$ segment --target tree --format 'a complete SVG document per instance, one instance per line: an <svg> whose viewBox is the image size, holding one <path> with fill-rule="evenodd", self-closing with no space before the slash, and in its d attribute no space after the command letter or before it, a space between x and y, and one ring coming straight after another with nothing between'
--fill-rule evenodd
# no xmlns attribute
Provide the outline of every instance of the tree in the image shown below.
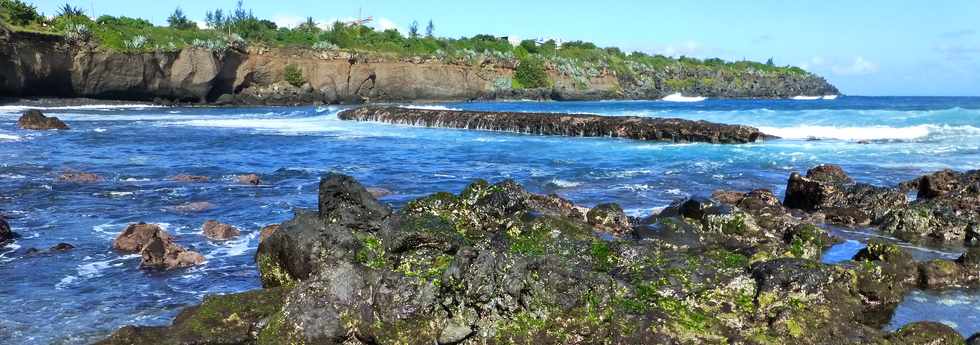
<svg viewBox="0 0 980 345"><path fill-rule="evenodd" d="M85 11L78 7L75 7L68 3L65 3L59 10L58 16L61 17L71 18L74 17L86 17L84 12Z"/></svg>
<svg viewBox="0 0 980 345"><path fill-rule="evenodd" d="M775 66L773 59L774 58L769 58L766 63L766 65L772 67L770 66Z"/></svg>
<svg viewBox="0 0 980 345"><path fill-rule="evenodd" d="M18 25L27 25L41 18L37 12L35 6L27 4L19 0L0 0L0 15L11 24Z"/></svg>
<svg viewBox="0 0 980 345"><path fill-rule="evenodd" d="M519 60L519 63L514 73L514 81L516 81L520 87L529 88L537 88L548 87L551 83L544 65L540 59L533 57L527 57Z"/></svg>
<svg viewBox="0 0 980 345"><path fill-rule="evenodd" d="M413 39L414 39L418 38L419 34L419 25L417 21L413 21L410 25L409 30L409 37Z"/></svg>
<svg viewBox="0 0 980 345"><path fill-rule="evenodd" d="M187 18L180 7L177 7L173 13L168 17L167 21L170 27L176 29L182 30L193 29L197 29L197 24Z"/></svg>
<svg viewBox="0 0 980 345"><path fill-rule="evenodd" d="M298 26L297 30L309 33L316 33L320 31L317 23L313 17L307 17L306 21Z"/></svg>
<svg viewBox="0 0 980 345"><path fill-rule="evenodd" d="M426 37L430 38L434 37L434 31L435 29L434 22L430 19L426 28Z"/></svg>

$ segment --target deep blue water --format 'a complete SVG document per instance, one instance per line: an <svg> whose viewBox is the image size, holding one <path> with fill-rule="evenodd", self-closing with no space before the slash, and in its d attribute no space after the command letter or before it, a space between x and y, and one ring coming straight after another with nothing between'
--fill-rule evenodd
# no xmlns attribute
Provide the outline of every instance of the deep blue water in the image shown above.
<svg viewBox="0 0 980 345"><path fill-rule="evenodd" d="M260 287L252 259L261 226L290 219L294 207L315 207L317 178L330 170L353 175L367 185L386 188L395 193L383 200L396 206L436 191L458 191L474 179L516 179L535 192L555 192L586 206L616 201L634 215L644 215L681 197L724 189L770 188L782 194L788 174L822 163L840 163L857 181L891 185L940 168L980 169L980 98L926 98L844 97L833 101L788 101L709 100L695 103L643 102L568 102L450 103L440 107L483 110L548 111L686 118L753 125L786 139L746 145L672 144L601 138L565 138L343 122L336 119L337 107L233 108L82 107L45 109L73 126L66 132L24 132L14 127L23 107L0 107L0 207L22 237L0 259L0 297L0 344L88 343L125 324L166 325L181 307L197 303L206 294L244 291ZM130 222L162 223L185 246L204 253L208 263L195 268L161 273L139 271L139 257L121 255L109 249L111 240ZM960 291L951 303L949 295L919 293L900 308L895 323L916 319L953 320L966 336L980 330L980 322L947 305L977 299L976 291ZM244 235L228 243L212 243L200 235L200 225L211 218L238 226ZM93 184L58 183L55 178L65 169L98 173L106 180ZM828 254L828 263L846 259L868 236L851 234L852 241ZM203 213L182 214L170 210L174 205L205 200L216 207ZM63 241L78 247L67 253L25 256L26 248L46 248ZM199 184L170 182L167 178L182 173L210 176L212 182ZM257 188L234 183L235 174L260 173L265 183ZM955 249L911 248L929 255L956 256Z"/></svg>

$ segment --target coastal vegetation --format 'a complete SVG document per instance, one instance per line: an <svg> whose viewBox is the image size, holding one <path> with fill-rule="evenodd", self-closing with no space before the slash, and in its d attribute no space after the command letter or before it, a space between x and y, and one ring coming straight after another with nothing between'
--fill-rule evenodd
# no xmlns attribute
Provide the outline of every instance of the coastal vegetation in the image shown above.
<svg viewBox="0 0 980 345"><path fill-rule="evenodd" d="M808 72L796 67L748 61L727 61L717 58L703 59L648 54L640 52L627 52L615 47L599 47L593 43L580 41L560 42L553 40L524 40L515 45L508 38L489 35L455 38L437 36L435 21L429 20L423 29L416 20L405 34L395 29L377 30L358 22L319 23L311 17L297 27L280 27L272 21L260 18L240 1L231 9L214 9L206 13L203 27L191 20L182 9L176 8L167 20L167 25L161 26L144 19L103 15L93 19L82 9L65 4L51 18L38 13L36 7L21 0L0 0L0 19L15 30L37 32L63 36L69 42L94 46L112 51L127 52L177 51L186 47L197 47L220 51L228 49L244 49L250 46L279 47L375 54L396 58L410 58L419 57L453 64L476 65L492 64L516 66L516 74L510 86L515 89L552 86L547 70L553 71L572 78L578 87L584 88L590 79L610 74L643 85L653 84L659 78L658 73L665 70L691 70L697 76L706 71L728 76L742 74L810 76ZM677 90L698 86L711 88L716 79L699 77L667 80L666 84Z"/></svg>

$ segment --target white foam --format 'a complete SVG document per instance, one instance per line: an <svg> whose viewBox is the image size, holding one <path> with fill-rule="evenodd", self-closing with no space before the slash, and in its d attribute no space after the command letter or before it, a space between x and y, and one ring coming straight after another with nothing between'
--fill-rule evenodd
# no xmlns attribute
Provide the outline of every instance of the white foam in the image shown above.
<svg viewBox="0 0 980 345"><path fill-rule="evenodd" d="M404 105L398 107L408 109L432 110L443 110L456 111L460 111L463 109L455 108L450 108L445 106L437 105Z"/></svg>
<svg viewBox="0 0 980 345"><path fill-rule="evenodd" d="M845 127L802 125L793 127L758 127L762 132L786 139L825 139L855 141L866 140L912 140L925 138L934 135L980 135L980 128L971 126L923 125L904 127L877 126L863 127Z"/></svg>
<svg viewBox="0 0 980 345"><path fill-rule="evenodd" d="M821 98L824 100L835 100L840 96L838 95L826 95Z"/></svg>
<svg viewBox="0 0 980 345"><path fill-rule="evenodd" d="M16 141L21 139L21 137L16 135L6 134L0 133L0 140L12 141Z"/></svg>
<svg viewBox="0 0 980 345"><path fill-rule="evenodd" d="M549 183L556 186L560 188L571 188L576 187L581 185L581 182L563 180L561 179L554 179L549 182Z"/></svg>
<svg viewBox="0 0 980 345"><path fill-rule="evenodd" d="M795 96L790 99L794 100L820 100L824 97L820 96L812 96L798 95L800 96Z"/></svg>
<svg viewBox="0 0 980 345"><path fill-rule="evenodd" d="M166 125L221 128L246 129L253 129L259 131L268 131L289 134L299 134L329 132L344 132L349 131L349 128L345 127L332 115L327 116L322 116L303 118L265 118L213 119L201 119L167 123Z"/></svg>
<svg viewBox="0 0 980 345"><path fill-rule="evenodd" d="M707 99L706 97L694 96L685 96L680 93L675 93L665 97L661 99L662 101L675 102L699 102L703 101Z"/></svg>
<svg viewBox="0 0 980 345"><path fill-rule="evenodd" d="M103 133L107 131L107 129L103 128L96 128L92 131L99 133Z"/></svg>

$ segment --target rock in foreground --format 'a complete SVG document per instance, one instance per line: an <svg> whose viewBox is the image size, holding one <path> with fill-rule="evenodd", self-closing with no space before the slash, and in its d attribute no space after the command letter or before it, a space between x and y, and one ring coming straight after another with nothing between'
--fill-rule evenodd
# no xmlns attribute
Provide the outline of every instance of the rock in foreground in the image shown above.
<svg viewBox="0 0 980 345"><path fill-rule="evenodd" d="M343 111L337 115L342 120L369 121L416 126L498 131L540 135L554 135L580 137L610 137L652 141L721 143L728 144L749 143L772 137L765 134L753 127L676 119L574 114L495 112L485 112L423 109L381 106L366 106Z"/></svg>
<svg viewBox="0 0 980 345"><path fill-rule="evenodd" d="M187 250L175 243L170 235L159 226L154 224L139 223L131 224L119 234L113 242L113 248L123 252L138 253L142 256L141 267L150 268L170 269L194 266L204 262L205 258L198 253Z"/></svg>
<svg viewBox="0 0 980 345"><path fill-rule="evenodd" d="M727 197L735 204L692 198L638 223L621 218L620 206L609 204L589 216L559 197L531 194L512 181L491 184L478 180L459 194L439 193L410 202L398 212L378 202L367 189L348 176L331 175L321 179L317 211L300 211L262 242L255 256L265 290L208 298L201 306L189 308L169 327L125 327L106 340L105 344L157 343L172 344L254 343L259 344L686 344L879 344L949 333L934 327L909 327L893 335L880 330L900 298L918 279L903 266L915 264L895 246L871 248L859 258L863 261L830 266L819 262L820 252L831 244L825 230L796 218L767 189ZM616 228L617 238L603 234ZM975 262L972 255L962 261Z"/></svg>
<svg viewBox="0 0 980 345"><path fill-rule="evenodd" d="M66 130L70 128L57 117L47 117L37 110L33 109L25 112L18 120L17 124L19 128L30 130Z"/></svg>

